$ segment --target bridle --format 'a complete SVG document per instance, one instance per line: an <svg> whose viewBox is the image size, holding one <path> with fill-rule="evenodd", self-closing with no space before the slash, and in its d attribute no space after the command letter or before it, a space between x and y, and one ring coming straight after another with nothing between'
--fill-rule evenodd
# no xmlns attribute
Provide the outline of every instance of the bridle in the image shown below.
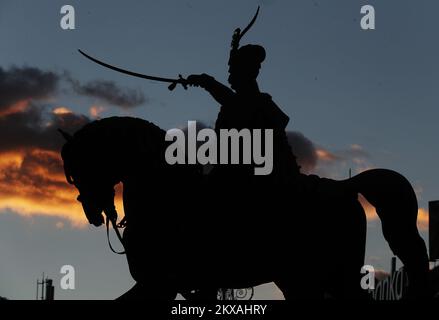
<svg viewBox="0 0 439 320"><path fill-rule="evenodd" d="M107 240L111 251L117 254L122 255L126 253L126 249L120 232L119 229L122 229L126 227L127 222L126 215L118 224L117 222L117 218L113 219L110 219L108 215L106 215L106 226ZM109 223L110 221L116 234L123 247L123 251L116 251L113 247L110 240L109 233Z"/></svg>
<svg viewBox="0 0 439 320"><path fill-rule="evenodd" d="M125 215L118 224L117 222L118 214L114 204L111 206L103 209L104 213L106 217L105 220L107 239L108 244L112 252L121 255L126 253L126 249L123 240L122 236L119 230L125 228L127 225L127 219ZM110 240L110 222L115 232L117 237L121 243L123 247L123 251L116 251L113 247ZM80 194L77 198L78 201L82 203L83 196ZM73 182L72 180L73 184L76 184Z"/></svg>

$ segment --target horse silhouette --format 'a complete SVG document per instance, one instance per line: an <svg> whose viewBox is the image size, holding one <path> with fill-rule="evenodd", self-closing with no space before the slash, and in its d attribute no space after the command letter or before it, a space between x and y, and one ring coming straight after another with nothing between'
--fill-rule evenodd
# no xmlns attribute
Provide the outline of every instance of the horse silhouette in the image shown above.
<svg viewBox="0 0 439 320"><path fill-rule="evenodd" d="M408 274L410 296L417 297L426 295L428 264L427 250L416 225L418 207L415 194L409 182L397 172L384 169L369 170L346 180L339 181L302 174L293 184L275 188L241 190L232 186L215 186L202 172L199 165L168 165L163 154L170 143L165 141L165 131L145 120L127 117L113 117L90 122L72 136L64 132L67 141L61 151L67 181L75 186L81 194L78 198L90 223L98 227L104 223L103 213L114 222L118 218L114 205L114 186L121 182L123 186L123 200L126 223L122 238L131 275L138 284L121 298L173 299L178 292L191 299L190 291L205 292L205 297L216 298L216 288L246 288L273 281L287 298L323 298L326 294L338 298L364 298L366 291L360 288L361 269L364 264L366 235L366 217L358 198L359 192L374 206L381 221L384 236L393 252L401 259Z"/></svg>

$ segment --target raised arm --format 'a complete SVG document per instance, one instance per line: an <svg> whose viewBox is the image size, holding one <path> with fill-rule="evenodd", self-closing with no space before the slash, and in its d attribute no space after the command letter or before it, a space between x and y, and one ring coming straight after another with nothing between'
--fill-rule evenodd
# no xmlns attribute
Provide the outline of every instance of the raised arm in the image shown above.
<svg viewBox="0 0 439 320"><path fill-rule="evenodd" d="M191 86L198 86L203 88L211 94L211 95L219 104L224 105L228 104L235 96L235 92L226 86L216 80L212 77L206 74L199 75L190 75L187 79L187 84Z"/></svg>

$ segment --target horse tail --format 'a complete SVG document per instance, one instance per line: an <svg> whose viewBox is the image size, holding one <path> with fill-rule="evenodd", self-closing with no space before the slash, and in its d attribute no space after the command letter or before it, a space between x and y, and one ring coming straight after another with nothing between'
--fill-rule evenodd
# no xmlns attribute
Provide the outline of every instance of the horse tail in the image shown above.
<svg viewBox="0 0 439 320"><path fill-rule="evenodd" d="M369 203L375 207L377 214L381 221L383 234L390 247L393 252L403 263L409 279L409 292L410 296L425 296L428 282L429 261L426 247L424 241L419 234L417 226L418 205L416 195L413 188L407 179L403 176L395 171L384 169L371 169L342 182L348 185L349 190L362 194Z"/></svg>

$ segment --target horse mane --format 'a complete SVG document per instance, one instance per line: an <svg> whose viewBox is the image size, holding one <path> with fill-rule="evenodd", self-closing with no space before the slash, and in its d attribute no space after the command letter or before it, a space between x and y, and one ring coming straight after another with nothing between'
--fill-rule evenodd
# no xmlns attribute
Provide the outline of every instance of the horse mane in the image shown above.
<svg viewBox="0 0 439 320"><path fill-rule="evenodd" d="M97 161L96 157L103 158L114 157L117 152L124 152L120 150L116 150L116 148L127 150L134 145L136 150L140 153L150 154L164 150L166 143L165 138L166 132L154 124L143 119L130 117L110 117L90 122L76 132L70 140L66 142L62 148L61 155L64 162L64 168L66 177L69 183L72 183L72 175L84 161L80 160L86 157L86 161Z"/></svg>
<svg viewBox="0 0 439 320"><path fill-rule="evenodd" d="M131 117L109 117L91 122L87 124L73 135L74 139L81 139L85 138L88 139L102 136L102 134L110 138L115 136L116 134L130 132L145 133L149 135L153 134L156 135L165 135L165 131L149 121L143 119Z"/></svg>

